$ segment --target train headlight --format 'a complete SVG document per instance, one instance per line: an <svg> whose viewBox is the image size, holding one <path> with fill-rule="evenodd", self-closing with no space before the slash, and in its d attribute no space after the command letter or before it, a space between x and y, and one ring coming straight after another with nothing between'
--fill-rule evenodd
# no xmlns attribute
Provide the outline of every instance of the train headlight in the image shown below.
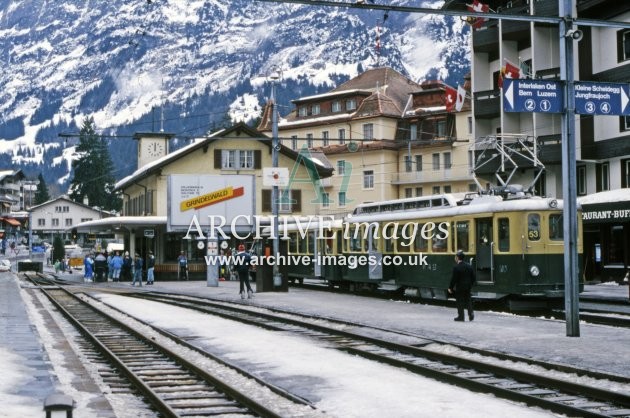
<svg viewBox="0 0 630 418"><path fill-rule="evenodd" d="M529 271L532 277L538 277L540 274L540 270L536 265L532 265L531 267L530 265Z"/></svg>
<svg viewBox="0 0 630 418"><path fill-rule="evenodd" d="M558 207L558 201L555 199L551 199L548 204L550 208L554 209Z"/></svg>

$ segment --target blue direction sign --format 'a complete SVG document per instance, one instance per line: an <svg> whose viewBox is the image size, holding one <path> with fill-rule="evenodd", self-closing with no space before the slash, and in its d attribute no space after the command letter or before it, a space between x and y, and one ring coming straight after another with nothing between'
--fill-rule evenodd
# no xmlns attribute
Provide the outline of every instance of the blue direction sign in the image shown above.
<svg viewBox="0 0 630 418"><path fill-rule="evenodd" d="M563 99L562 84L556 81L521 79L506 79L503 81L504 107L504 111L509 112L528 112L559 113L563 113Z"/></svg>
<svg viewBox="0 0 630 418"><path fill-rule="evenodd" d="M622 83L600 83L575 81L574 85L575 93L575 111L579 114L602 115L630 115L630 85Z"/></svg>

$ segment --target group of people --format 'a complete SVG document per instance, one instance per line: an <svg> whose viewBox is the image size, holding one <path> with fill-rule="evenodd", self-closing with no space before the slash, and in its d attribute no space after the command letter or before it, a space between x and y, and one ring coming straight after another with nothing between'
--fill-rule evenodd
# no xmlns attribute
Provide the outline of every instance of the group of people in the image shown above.
<svg viewBox="0 0 630 418"><path fill-rule="evenodd" d="M132 287L137 283L142 287L143 275L143 260L139 253L135 253L134 259L131 258L128 250L122 255L117 251L106 256L104 252L100 252L94 257L91 253L86 255L83 262L84 266L84 282L91 282L95 280L99 282L110 280L114 282L127 281L131 281ZM155 258L151 250L149 251L147 262L147 285L154 285L154 274ZM55 268L57 271L57 263L55 263Z"/></svg>

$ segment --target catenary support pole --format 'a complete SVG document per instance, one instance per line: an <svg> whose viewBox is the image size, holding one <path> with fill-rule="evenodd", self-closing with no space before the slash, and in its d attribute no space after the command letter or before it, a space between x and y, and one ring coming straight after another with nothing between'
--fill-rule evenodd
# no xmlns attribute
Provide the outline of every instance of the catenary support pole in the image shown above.
<svg viewBox="0 0 630 418"><path fill-rule="evenodd" d="M559 23L561 79L565 81L564 89L564 112L562 116L562 169L563 211L563 224L565 237L564 244L564 274L566 325L566 335L570 337L579 337L579 281L577 251L577 221L576 164L575 113L574 69L574 39L570 36L566 36L568 31L573 29L573 22L575 17L574 0L559 0L559 16L564 19Z"/></svg>

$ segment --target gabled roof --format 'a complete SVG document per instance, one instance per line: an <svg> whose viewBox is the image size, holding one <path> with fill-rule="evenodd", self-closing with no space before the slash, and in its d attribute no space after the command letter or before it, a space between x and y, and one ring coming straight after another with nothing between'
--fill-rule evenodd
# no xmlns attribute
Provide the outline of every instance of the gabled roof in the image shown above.
<svg viewBox="0 0 630 418"><path fill-rule="evenodd" d="M348 90L368 90L374 92L380 92L394 101L400 109L404 108L406 102L410 93L421 90L421 85L409 79L400 73L393 69L388 67L380 67L382 68L371 69L344 83L331 91L338 92Z"/></svg>
<svg viewBox="0 0 630 418"><path fill-rule="evenodd" d="M166 155L139 168L133 173L117 182L115 186L115 190L122 189L159 172L162 168L179 159L199 149L206 148L215 141L230 138L234 138L234 135L244 134L264 144L272 150L272 141L270 137L263 136L257 131L245 124L241 122L227 129L221 130L209 136ZM313 161L313 166L317 171L321 178L330 177L333 173L333 169L328 168L321 164ZM281 144L280 145L280 153L292 159L297 160L299 153Z"/></svg>
<svg viewBox="0 0 630 418"><path fill-rule="evenodd" d="M377 91L363 101L355 113L355 117L370 116L376 115L398 117L402 116L401 108L389 97Z"/></svg>
<svg viewBox="0 0 630 418"><path fill-rule="evenodd" d="M72 200L66 195L63 195L58 197L37 205L31 206L31 211L39 208L53 204L57 202L64 202L88 209L101 214L104 216L111 216L112 214L107 211L96 209L95 208L76 201Z"/></svg>
<svg viewBox="0 0 630 418"><path fill-rule="evenodd" d="M4 181L5 179L9 179L14 178L11 180L16 180L14 179L20 180L25 178L25 176L20 168L16 170L0 170L0 182Z"/></svg>

